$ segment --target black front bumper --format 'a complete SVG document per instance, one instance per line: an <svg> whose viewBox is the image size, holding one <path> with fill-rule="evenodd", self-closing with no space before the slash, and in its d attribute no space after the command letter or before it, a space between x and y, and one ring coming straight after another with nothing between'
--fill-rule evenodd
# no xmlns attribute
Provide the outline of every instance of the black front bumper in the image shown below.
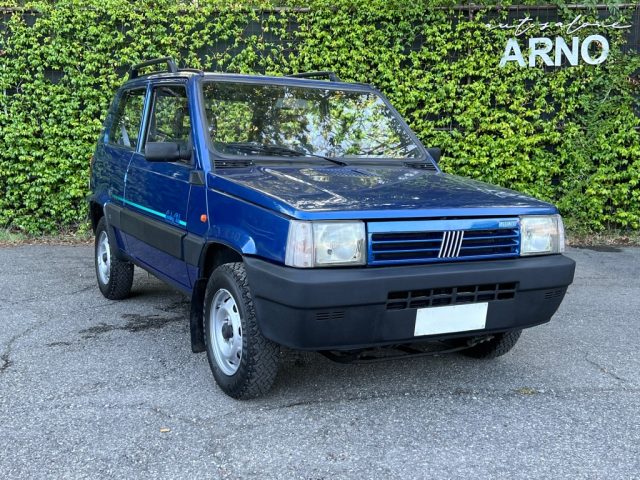
<svg viewBox="0 0 640 480"><path fill-rule="evenodd" d="M272 264L256 258L246 257L245 262L258 320L263 335L277 343L296 349L318 350L351 349L380 345L403 343L459 336L470 336L530 327L549 321L561 303L567 287L573 281L575 262L562 255L545 256L504 260L413 266L341 269L296 269ZM391 292L413 292L448 288L492 285L511 287L513 294L496 295L496 299L488 302L486 329L469 332L414 338L416 308L391 309L398 305L388 298Z"/></svg>

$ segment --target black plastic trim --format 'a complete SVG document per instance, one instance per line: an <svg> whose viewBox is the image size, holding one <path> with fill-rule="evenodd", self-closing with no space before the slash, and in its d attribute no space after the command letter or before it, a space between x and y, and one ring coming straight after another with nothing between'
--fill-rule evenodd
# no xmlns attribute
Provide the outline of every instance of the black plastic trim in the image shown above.
<svg viewBox="0 0 640 480"><path fill-rule="evenodd" d="M129 79L131 80L139 77L139 71L143 68L160 64L166 64L167 68L166 72L171 73L177 73L178 69L176 65L174 60L170 57L161 57L136 64L132 65L129 71Z"/></svg>
<svg viewBox="0 0 640 480"><path fill-rule="evenodd" d="M121 212L123 208L112 203L107 203L104 207L104 213L106 218L107 224L113 227L120 229L121 227Z"/></svg>
<svg viewBox="0 0 640 480"><path fill-rule="evenodd" d="M193 353L200 353L206 351L204 336L203 319L205 290L206 292L207 279L200 279L195 282L192 292L190 314L190 327L191 347Z"/></svg>
<svg viewBox="0 0 640 480"><path fill-rule="evenodd" d="M189 178L189 182L191 185L198 186L204 186L205 184L205 175L203 171L201 170L192 170L190 173Z"/></svg>
<svg viewBox="0 0 640 480"><path fill-rule="evenodd" d="M341 81L335 72L331 71L311 71L307 72L296 73L287 75L287 77L296 78L322 79L327 79L332 82L339 82Z"/></svg>
<svg viewBox="0 0 640 480"><path fill-rule="evenodd" d="M178 259L183 259L182 246L182 240L186 233L185 231L180 229L123 208L120 214L120 225L121 230L158 249Z"/></svg>
<svg viewBox="0 0 640 480"><path fill-rule="evenodd" d="M202 237L189 233L183 238L184 254L184 258L186 262L190 265L195 266L199 266L200 262L201 255L204 247L205 241Z"/></svg>
<svg viewBox="0 0 640 480"><path fill-rule="evenodd" d="M296 269L274 264L252 257L244 258L260 328L264 336L275 342L291 348L313 350L350 349L397 343L407 343L459 336L468 336L526 328L549 321L561 303L567 286L572 283L576 262L562 255L551 255L543 257L512 259L432 265L342 269ZM514 298L497 301L489 301L486 328L481 331L414 338L416 308L389 311L386 307L389 291L425 289L494 282L499 283L519 282Z"/></svg>

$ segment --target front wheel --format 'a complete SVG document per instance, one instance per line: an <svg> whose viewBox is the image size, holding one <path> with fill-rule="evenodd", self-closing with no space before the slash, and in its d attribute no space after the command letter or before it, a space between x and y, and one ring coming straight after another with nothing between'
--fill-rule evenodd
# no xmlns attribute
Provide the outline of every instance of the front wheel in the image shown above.
<svg viewBox="0 0 640 480"><path fill-rule="evenodd" d="M243 262L224 264L217 268L209 278L205 294L204 311L204 333L208 360L214 377L220 388L229 396L239 399L253 398L265 394L271 387L277 374L279 349L277 345L264 337L258 327L252 298L247 279L246 271Z"/></svg>

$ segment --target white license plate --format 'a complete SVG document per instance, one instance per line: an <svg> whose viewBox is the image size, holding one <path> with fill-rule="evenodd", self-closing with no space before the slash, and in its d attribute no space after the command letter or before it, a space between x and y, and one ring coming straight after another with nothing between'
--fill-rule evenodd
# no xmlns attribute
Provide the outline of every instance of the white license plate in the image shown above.
<svg viewBox="0 0 640 480"><path fill-rule="evenodd" d="M485 329L486 322L488 303L475 303L469 304L436 307L417 309L414 336L420 336L459 332Z"/></svg>

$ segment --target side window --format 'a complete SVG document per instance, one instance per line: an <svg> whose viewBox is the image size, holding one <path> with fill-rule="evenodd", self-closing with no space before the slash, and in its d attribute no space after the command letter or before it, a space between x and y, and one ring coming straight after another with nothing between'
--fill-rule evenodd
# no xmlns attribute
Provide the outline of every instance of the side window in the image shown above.
<svg viewBox="0 0 640 480"><path fill-rule="evenodd" d="M187 147L191 147L191 124L185 87L181 86L162 86L154 89L153 101L153 105L149 121L149 127L146 142L174 142L183 144Z"/></svg>
<svg viewBox="0 0 640 480"><path fill-rule="evenodd" d="M108 143L135 150L137 146L138 136L142 120L144 101L146 89L142 88L125 92L121 98L110 127L110 131Z"/></svg>

